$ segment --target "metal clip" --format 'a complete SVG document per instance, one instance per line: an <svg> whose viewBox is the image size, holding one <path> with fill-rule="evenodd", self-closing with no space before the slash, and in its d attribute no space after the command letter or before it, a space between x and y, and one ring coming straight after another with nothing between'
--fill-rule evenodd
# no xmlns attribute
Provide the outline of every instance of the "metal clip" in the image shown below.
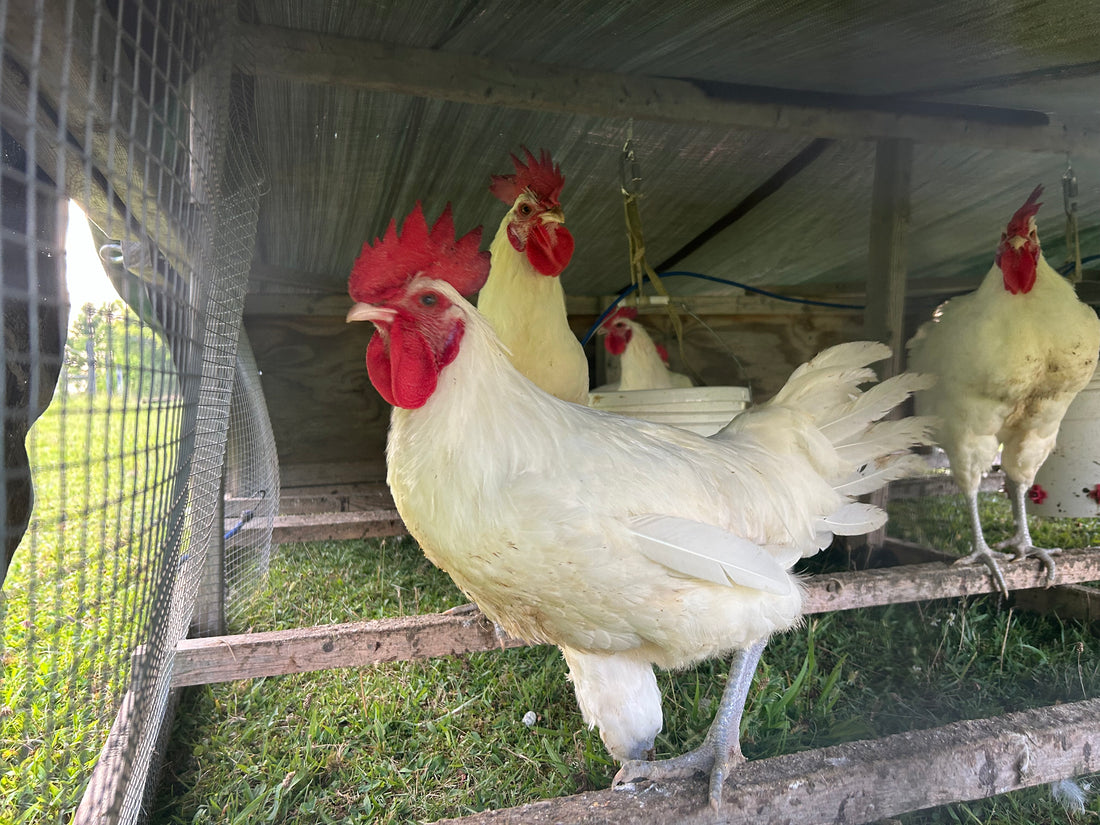
<svg viewBox="0 0 1100 825"><path fill-rule="evenodd" d="M1077 178L1072 167L1067 164L1066 170L1061 178L1063 191L1064 203L1064 209L1067 216L1075 215L1077 212L1077 201L1079 192Z"/></svg>
<svg viewBox="0 0 1100 825"><path fill-rule="evenodd" d="M624 195L631 196L637 196L640 192L641 177L640 166L633 145L633 138L629 136L624 145L620 161L621 190Z"/></svg>

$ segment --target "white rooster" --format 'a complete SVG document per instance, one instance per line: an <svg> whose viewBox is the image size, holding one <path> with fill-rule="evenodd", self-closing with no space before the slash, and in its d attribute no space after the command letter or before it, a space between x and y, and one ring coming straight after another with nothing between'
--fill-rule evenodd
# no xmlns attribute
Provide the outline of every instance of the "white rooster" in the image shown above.
<svg viewBox="0 0 1100 825"><path fill-rule="evenodd" d="M697 769L711 770L711 804L719 806L727 770L741 760L738 723L759 656L770 634L798 623L803 596L790 566L829 544L834 534L860 534L884 524L885 512L851 499L924 465L907 448L926 439L923 420L875 422L924 383L908 373L861 392L856 387L875 378L866 365L890 354L883 344L860 342L833 347L797 369L773 401L740 416L713 437L565 403L541 390L514 368L489 324L462 295L475 292L489 267L478 247L479 229L456 241L449 206L430 231L418 203L399 234L393 222L382 240L364 246L349 278L350 320L375 323L366 358L370 380L394 406L387 449L388 482L401 517L430 560L446 571L492 620L520 639L557 644L566 658L581 712L622 766L616 781L688 775ZM661 698L652 666L678 668L738 650L724 699L702 748L664 762L644 762L662 725Z"/></svg>
<svg viewBox="0 0 1100 825"><path fill-rule="evenodd" d="M1034 555L1041 559L1052 583L1056 572L1050 550L1033 546L1026 518L1025 499L1037 472L1053 448L1062 419L1071 401L1092 377L1100 347L1100 323L1094 310L1079 301L1071 285L1049 266L1041 252L1035 222L1041 185L1012 216L997 248L994 264L975 292L949 300L909 343L911 368L937 376L936 384L916 397L917 412L937 417L936 438L949 458L954 479L966 497L973 536L973 552L960 562L985 562L1003 593L1008 590L995 553L985 541L976 500L981 478L1003 444L1002 460L1016 528L1013 536L998 547L1012 548L1015 560Z"/></svg>
<svg viewBox="0 0 1100 825"><path fill-rule="evenodd" d="M620 379L617 384L601 389L625 391L692 387L694 382L687 376L668 369L668 356L664 348L656 344L643 326L636 321L638 310L633 307L621 307L605 319L596 333L604 337L605 348L609 354L620 357Z"/></svg>
<svg viewBox="0 0 1100 825"><path fill-rule="evenodd" d="M490 247L492 265L489 276L478 297L478 309L486 317L508 350L515 368L545 390L558 398L580 404L588 404L589 374L587 358L580 343L568 324L565 296L559 277L575 250L573 237L565 226L560 197L565 178L544 149L537 160L525 147L526 163L513 155L514 175L493 175L490 192L510 206Z"/></svg>

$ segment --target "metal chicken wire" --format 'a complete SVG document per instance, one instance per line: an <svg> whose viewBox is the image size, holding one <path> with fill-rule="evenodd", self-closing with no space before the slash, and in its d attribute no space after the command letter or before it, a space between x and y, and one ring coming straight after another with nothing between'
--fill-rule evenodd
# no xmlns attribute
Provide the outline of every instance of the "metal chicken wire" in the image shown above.
<svg viewBox="0 0 1100 825"><path fill-rule="evenodd" d="M2 519L5 549L0 607L3 669L0 703L0 822L131 822L139 819L171 702L171 668L175 645L188 631L209 547L221 547L220 501L243 300L254 239L261 175L248 140L249 88L232 76L233 52L225 41L235 15L222 3L131 0L18 1L0 5L4 41L0 72L0 128L4 144L0 176L0 298L4 327ZM64 244L70 197L88 213L107 273L123 301L70 309L65 276L85 277ZM240 396L262 429L254 386Z"/></svg>

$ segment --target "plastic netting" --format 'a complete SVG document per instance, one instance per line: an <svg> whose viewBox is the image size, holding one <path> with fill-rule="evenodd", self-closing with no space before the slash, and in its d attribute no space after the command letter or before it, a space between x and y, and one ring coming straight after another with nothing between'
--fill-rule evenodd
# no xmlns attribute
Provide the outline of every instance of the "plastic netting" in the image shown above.
<svg viewBox="0 0 1100 825"><path fill-rule="evenodd" d="M5 545L0 596L3 678L0 688L0 822L128 822L138 819L172 698L171 669L176 642L188 633L201 585L212 578L207 556L230 558L219 586L225 594L242 592L244 578L262 570L267 551L253 528L250 561L236 544L223 556L222 488L232 397L261 429L254 368L238 361L237 345L261 188L260 168L249 151L249 85L233 75L235 9L222 3L109 0L85 2L0 3L3 54L0 63L0 125L3 141L0 193L4 382L2 391L4 468L0 512ZM71 197L87 212L101 262L87 262L63 246ZM71 306L65 281L82 283L101 264L122 300ZM278 485L267 482L263 514L277 506Z"/></svg>

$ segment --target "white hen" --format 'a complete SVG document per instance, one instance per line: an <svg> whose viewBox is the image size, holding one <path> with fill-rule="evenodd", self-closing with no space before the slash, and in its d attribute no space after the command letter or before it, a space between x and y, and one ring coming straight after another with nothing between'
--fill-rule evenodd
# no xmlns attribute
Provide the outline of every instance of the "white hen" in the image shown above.
<svg viewBox="0 0 1100 825"><path fill-rule="evenodd" d="M588 362L582 346L569 326L564 292L559 277L572 256L575 242L565 225L560 199L565 177L544 150L538 160L525 147L526 163L513 155L514 175L493 175L490 191L509 206L490 247L492 270L478 297L478 309L488 320L507 349L515 367L544 390L561 399L586 405L589 386Z"/></svg>
<svg viewBox="0 0 1100 825"><path fill-rule="evenodd" d="M418 204L398 236L394 226L373 248L365 245L349 279L349 292L356 302L347 319L372 321L377 329L366 350L370 380L395 407L388 442L388 480L398 511L429 559L446 571L491 619L519 638L558 645L564 653L583 715L618 760L643 760L662 724L661 699L652 666L676 668L740 650L723 705L702 749L666 762L624 764L620 778L678 776L699 768L711 771L711 804L720 805L724 777L740 756L737 728L752 674L768 636L800 619L802 595L790 566L829 544L834 534L860 534L884 524L885 512L852 499L924 465L907 448L925 439L925 423L915 419L874 423L923 383L911 373L893 378L862 393L856 387L875 378L867 364L890 355L884 344L861 342L831 348L797 369L774 400L740 416L709 439L682 430L560 402L517 372L487 321L460 295L474 292L487 267L474 232L455 242L449 210L429 232Z"/></svg>
<svg viewBox="0 0 1100 825"><path fill-rule="evenodd" d="M636 321L638 310L633 307L621 307L605 319L596 333L605 337L605 348L609 354L620 357L620 379L616 384L600 389L626 391L692 387L694 382L687 376L670 370L667 365L668 357L664 349L654 342L644 327Z"/></svg>
<svg viewBox="0 0 1100 825"><path fill-rule="evenodd" d="M993 265L975 292L949 300L909 343L911 368L939 377L933 387L917 395L917 412L937 417L936 438L949 458L954 479L966 498L972 527L974 552L961 561L983 561L990 569L999 587L1007 594L1005 579L983 534L976 501L982 474L990 467L999 446L1003 444L1002 461L1016 525L1015 535L1000 546L1011 547L1017 560L1033 554L1042 559L1052 582L1056 568L1047 549L1034 547L1027 524L1025 498L1037 472L1053 448L1066 407L1092 377L1100 347L1100 323L1094 310L1079 301L1072 286L1049 266L1041 252L1035 222L1041 185L1014 214L1001 238Z"/></svg>

